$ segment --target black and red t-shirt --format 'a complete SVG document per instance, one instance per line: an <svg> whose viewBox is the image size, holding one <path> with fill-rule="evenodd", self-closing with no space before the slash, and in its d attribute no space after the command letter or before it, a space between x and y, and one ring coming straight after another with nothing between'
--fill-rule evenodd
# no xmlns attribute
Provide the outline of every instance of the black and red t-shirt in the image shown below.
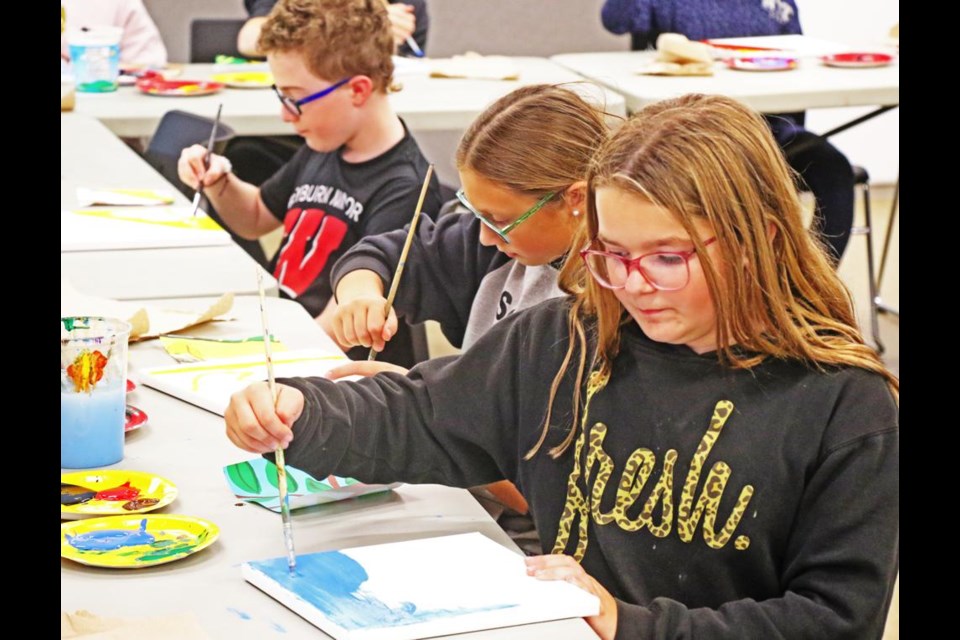
<svg viewBox="0 0 960 640"><path fill-rule="evenodd" d="M282 295L297 300L314 317L321 313L332 295L330 272L337 259L363 237L401 228L409 222L415 209L428 164L414 139L406 131L404 138L381 156L362 163L347 163L342 158L342 149L328 153L318 153L303 145L288 163L262 185L260 194L265 206L284 224L284 236L280 249L270 265ZM440 207L439 183L434 175L422 212L432 216Z"/></svg>

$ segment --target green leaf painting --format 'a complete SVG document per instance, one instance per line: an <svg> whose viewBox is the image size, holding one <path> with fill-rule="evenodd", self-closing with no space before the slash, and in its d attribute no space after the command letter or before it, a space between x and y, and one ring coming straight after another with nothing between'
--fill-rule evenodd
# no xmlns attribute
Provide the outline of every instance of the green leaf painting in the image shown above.
<svg viewBox="0 0 960 640"><path fill-rule="evenodd" d="M245 492L251 494L258 494L261 489L261 485L257 477L256 471L250 462L237 463L239 464L230 465L225 468L228 478L231 483Z"/></svg>
<svg viewBox="0 0 960 640"><path fill-rule="evenodd" d="M291 510L336 501L389 490L400 485L368 485L355 479L332 476L319 480L303 471L287 465L286 470ZM230 489L239 499L257 504L276 512L280 511L277 470L274 464L262 458L251 460L224 466L224 474Z"/></svg>
<svg viewBox="0 0 960 640"><path fill-rule="evenodd" d="M279 480L277 468L275 464L266 461L265 471L268 482L279 491ZM292 467L285 467L287 482L287 491L292 494L298 491L299 485L296 479L295 474L291 472Z"/></svg>

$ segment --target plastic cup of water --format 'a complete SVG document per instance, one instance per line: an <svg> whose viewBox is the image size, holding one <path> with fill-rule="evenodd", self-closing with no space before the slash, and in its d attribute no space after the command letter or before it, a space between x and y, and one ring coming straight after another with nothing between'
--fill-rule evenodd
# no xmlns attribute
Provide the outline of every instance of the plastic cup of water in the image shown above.
<svg viewBox="0 0 960 640"><path fill-rule="evenodd" d="M116 91L119 83L120 67L120 45L122 34L122 28L109 26L97 26L80 29L70 29L67 33L67 43L74 73L77 91L97 93Z"/></svg>
<svg viewBox="0 0 960 640"><path fill-rule="evenodd" d="M61 317L61 468L90 468L110 465L123 460L124 450L125 403L128 343L131 327L127 322L117 319L97 317Z"/></svg>

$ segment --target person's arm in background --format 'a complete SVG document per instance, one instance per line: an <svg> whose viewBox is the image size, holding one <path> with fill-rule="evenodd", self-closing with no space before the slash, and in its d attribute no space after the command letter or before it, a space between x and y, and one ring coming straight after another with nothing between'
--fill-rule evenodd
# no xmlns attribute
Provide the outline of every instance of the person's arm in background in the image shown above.
<svg viewBox="0 0 960 640"><path fill-rule="evenodd" d="M250 57L258 57L262 56L257 46L261 30L267 16L275 5L278 0L244 0L244 4L249 16L238 34L237 49L242 55Z"/></svg>
<svg viewBox="0 0 960 640"><path fill-rule="evenodd" d="M616 34L631 34L631 50L641 50L655 48L655 42L660 33L669 29L657 24L655 6L656 0L606 0L601 10L601 20L604 27L609 31Z"/></svg>
<svg viewBox="0 0 960 640"><path fill-rule="evenodd" d="M604 27L609 31L615 34L636 33L650 31L652 27L653 8L651 0L606 0L601 9L601 20Z"/></svg>
<svg viewBox="0 0 960 640"><path fill-rule="evenodd" d="M122 24L123 32L121 44L121 62L128 64L134 64L155 67L164 67L167 63L167 51L158 29L141 0L126 0Z"/></svg>
<svg viewBox="0 0 960 640"><path fill-rule="evenodd" d="M399 26L398 19L394 19L394 15L400 7L406 7L412 12L413 24L411 28L412 38L422 52L426 53L429 27L429 16L427 6L427 0L403 0L390 4L388 11L396 34ZM406 36L396 44L398 44L397 54L401 56L418 56L406 42ZM396 18L402 18L401 14Z"/></svg>
<svg viewBox="0 0 960 640"><path fill-rule="evenodd" d="M62 8L65 15L65 25L67 29L78 29L103 25L115 26L122 28L120 60L123 64L161 67L167 64L167 52L159 31L141 0L112 0L78 1L62 0ZM69 59L65 30L61 34L61 59Z"/></svg>

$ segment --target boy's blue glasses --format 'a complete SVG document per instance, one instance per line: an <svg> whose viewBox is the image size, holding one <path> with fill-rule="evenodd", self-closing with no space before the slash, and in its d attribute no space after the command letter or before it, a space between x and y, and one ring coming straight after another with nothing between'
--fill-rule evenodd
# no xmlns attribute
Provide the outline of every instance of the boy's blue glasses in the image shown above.
<svg viewBox="0 0 960 640"><path fill-rule="evenodd" d="M322 90L299 99L294 99L282 93L275 83L272 87L279 100L291 115L298 117L302 115L302 105L318 100L328 95L348 82L353 78L347 77Z"/></svg>

